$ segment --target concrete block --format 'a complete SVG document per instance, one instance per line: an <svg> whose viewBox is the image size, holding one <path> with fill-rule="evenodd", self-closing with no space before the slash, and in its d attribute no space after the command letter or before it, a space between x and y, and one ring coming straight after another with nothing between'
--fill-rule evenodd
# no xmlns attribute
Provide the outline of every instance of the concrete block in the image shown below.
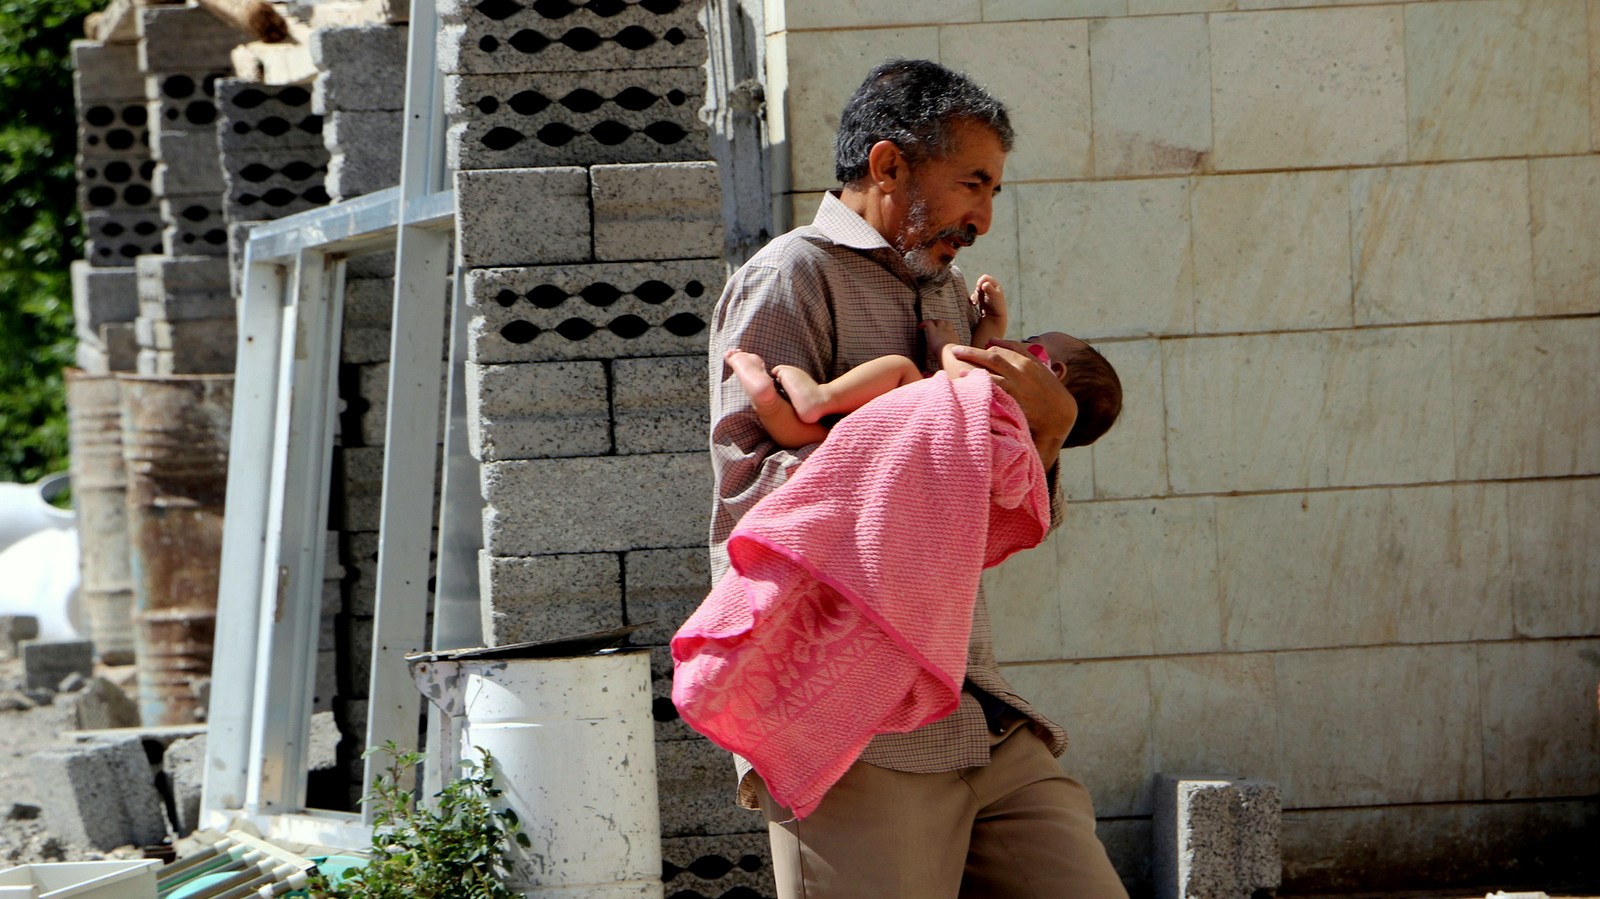
<svg viewBox="0 0 1600 899"><path fill-rule="evenodd" d="M200 810L204 780L206 748L206 736L202 734L177 740L170 744L163 755L162 764L171 790L176 819L173 823L175 833L180 837L196 831L200 824Z"/></svg>
<svg viewBox="0 0 1600 899"><path fill-rule="evenodd" d="M350 112L335 111L327 117L324 132L324 139L330 152L327 187L330 195L345 199L398 185L402 145L403 113L396 111L372 111Z"/></svg>
<svg viewBox="0 0 1600 899"><path fill-rule="evenodd" d="M701 543L710 519L705 498L710 472L706 452L636 456L585 457L485 463L481 468L486 507L484 515L485 547L494 556L518 556L692 546Z"/></svg>
<svg viewBox="0 0 1600 899"><path fill-rule="evenodd" d="M1528 165L1523 159L1365 170L1351 173L1352 257L1355 262L1355 318L1358 325L1398 322L1469 320L1527 315L1533 311L1532 252L1528 226L1529 208Z"/></svg>
<svg viewBox="0 0 1600 899"><path fill-rule="evenodd" d="M307 766L309 771L327 770L337 766L337 747L341 738L333 711L316 711L311 717L311 725L307 750Z"/></svg>
<svg viewBox="0 0 1600 899"><path fill-rule="evenodd" d="M312 32L309 44L312 60L322 72L317 77L313 91L314 111L321 114L338 111L371 110L400 110L404 108L405 74L408 29L404 26L374 25L320 28Z"/></svg>
<svg viewBox="0 0 1600 899"><path fill-rule="evenodd" d="M1584 156L1529 160L1533 208L1532 224L1534 263L1534 312L1539 315L1586 314L1600 311L1600 241L1591 225L1600 215L1600 158ZM1600 10L1595 20L1600 23Z"/></svg>
<svg viewBox="0 0 1600 899"><path fill-rule="evenodd" d="M672 740L694 740L702 737L682 720L671 698L674 667L669 648L665 646L651 647L652 714L655 724L655 737L658 742Z"/></svg>
<svg viewBox="0 0 1600 899"><path fill-rule="evenodd" d="M78 129L78 146L81 154L147 154L152 144L152 131L150 127L148 106L145 102L132 100L98 101L81 108Z"/></svg>
<svg viewBox="0 0 1600 899"><path fill-rule="evenodd" d="M21 643L21 655L23 662L25 687L29 689L54 689L68 675L75 672L85 677L92 676L94 648L92 641L55 641L29 640Z"/></svg>
<svg viewBox="0 0 1600 899"><path fill-rule="evenodd" d="M339 529L346 531L376 531L379 525L382 486L383 452L382 447L345 447L338 452L340 479Z"/></svg>
<svg viewBox="0 0 1600 899"><path fill-rule="evenodd" d="M1468 480L1600 473L1600 417L1592 414L1600 400L1600 320L1591 318L1464 325L1451 329L1456 476Z"/></svg>
<svg viewBox="0 0 1600 899"><path fill-rule="evenodd" d="M1320 487L1328 485L1327 440L1321 421L1325 395L1330 339L1325 333L1281 333L1164 342L1162 367L1166 402L1169 475L1173 490L1180 492Z"/></svg>
<svg viewBox="0 0 1600 899"><path fill-rule="evenodd" d="M92 375L104 375L110 372L109 361L104 347L96 336L92 338L79 334L74 351L74 366Z"/></svg>
<svg viewBox="0 0 1600 899"><path fill-rule="evenodd" d="M70 269L72 286L74 326L80 332L98 338L98 327L105 322L129 322L139 314L139 304L135 271L132 267L106 268L92 266L85 260L73 261Z"/></svg>
<svg viewBox="0 0 1600 899"><path fill-rule="evenodd" d="M467 416L471 453L480 461L602 455L612 450L611 423L606 366L599 362L481 365L467 363Z"/></svg>
<svg viewBox="0 0 1600 899"><path fill-rule="evenodd" d="M455 123L449 139L450 166L457 169L505 168L604 163L683 161L710 158L709 132L696 115L704 104L705 70L700 67L677 69L603 71L598 72L447 76L445 109Z"/></svg>
<svg viewBox="0 0 1600 899"><path fill-rule="evenodd" d="M1352 324L1348 173L1314 171L1197 178L1191 197L1193 223L1196 332L1206 333L1348 327Z"/></svg>
<svg viewBox="0 0 1600 899"><path fill-rule="evenodd" d="M324 186L330 156L323 147L234 153L226 157L224 213L229 220L255 219L266 220L278 218L326 204L330 198Z"/></svg>
<svg viewBox="0 0 1600 899"><path fill-rule="evenodd" d="M1287 10L1216 15L1210 17L1214 149L1213 164L1217 170L1268 169L1379 164L1405 161L1407 152L1405 43L1402 10L1390 6L1345 9Z"/></svg>
<svg viewBox="0 0 1600 899"><path fill-rule="evenodd" d="M591 255L591 218L588 170L578 167L456 172L455 191L457 206L457 252L461 264L468 266L505 266L586 261Z"/></svg>
<svg viewBox="0 0 1600 899"><path fill-rule="evenodd" d="M703 738L657 742L656 748L662 834L663 838L718 835L753 831L764 828L765 822L760 813L739 807L735 802L736 780L732 755Z"/></svg>
<svg viewBox="0 0 1600 899"><path fill-rule="evenodd" d="M702 4L687 1L659 14L640 4L629 4L617 12L608 7L599 12L580 6L552 21L531 6L513 3L484 5L458 1L441 4L441 16L446 21L437 40L441 72L481 74L497 73L678 68L702 65L707 55L707 44L697 16Z"/></svg>
<svg viewBox="0 0 1600 899"><path fill-rule="evenodd" d="M237 349L237 322L232 318L226 319L192 320L172 322L157 320L152 322L152 343L145 348L171 354L170 368L160 374L225 374L234 372Z"/></svg>
<svg viewBox="0 0 1600 899"><path fill-rule="evenodd" d="M163 228L158 207L140 210L124 209L84 213L85 261L94 266L110 268L132 266L136 256L163 253L161 234Z"/></svg>
<svg viewBox="0 0 1600 899"><path fill-rule="evenodd" d="M247 35L225 24L202 7L157 6L140 8L137 12L140 68L147 72L175 72L201 70L223 70L231 68L231 52L233 47L250 39Z"/></svg>
<svg viewBox="0 0 1600 899"><path fill-rule="evenodd" d="M382 446L386 440L387 398L390 368L386 362L357 366L357 394L353 396L342 396L348 405L346 415L355 415L359 420L358 432L361 446ZM440 409L441 421L445 421L446 384L441 383Z"/></svg>
<svg viewBox="0 0 1600 899"><path fill-rule="evenodd" d="M770 842L766 832L698 837L676 837L662 840L663 869L662 880L668 895L722 896L741 888L753 896L774 896Z"/></svg>
<svg viewBox="0 0 1600 899"><path fill-rule="evenodd" d="M227 254L227 240L226 221L222 209L221 192L177 197L161 196L160 207L165 228L162 235L165 255L176 257L187 256L214 256L225 261Z"/></svg>
<svg viewBox="0 0 1600 899"><path fill-rule="evenodd" d="M339 695L338 682L339 655L336 645L333 649L319 650L314 679L312 713L331 712L335 698Z"/></svg>
<svg viewBox="0 0 1600 899"><path fill-rule="evenodd" d="M352 275L352 266L347 262L347 271L344 324L341 340L341 361L347 364L373 363L385 361L389 358L393 295L393 277L373 277ZM386 271L393 273L392 256ZM352 257L358 264L362 257Z"/></svg>
<svg viewBox="0 0 1600 899"><path fill-rule="evenodd" d="M104 349L109 372L130 372L135 370L138 350L134 323L107 323L100 326L100 346Z"/></svg>
<svg viewBox="0 0 1600 899"><path fill-rule="evenodd" d="M267 85L236 79L223 79L216 84L217 100L223 118L218 133L219 146L225 154L255 150L283 150L293 148L319 148L324 146L322 135L324 118L311 110L312 91L305 85Z"/></svg>
<svg viewBox="0 0 1600 899"><path fill-rule="evenodd" d="M0 653L9 658L17 658L20 654L20 647L23 641L32 640L38 636L39 628L37 616L22 614L0 615Z"/></svg>
<svg viewBox="0 0 1600 899"><path fill-rule="evenodd" d="M110 100L131 100L140 101L144 100L143 79L139 66L137 46L133 44L109 44L86 40L76 40L71 43L72 67L74 71L74 89L78 107L82 109L95 102Z"/></svg>
<svg viewBox="0 0 1600 899"><path fill-rule="evenodd" d="M479 363L492 363L671 355L704 356L712 308L726 277L726 266L719 260L676 261L473 270L467 277L468 304L472 307L470 358Z"/></svg>
<svg viewBox="0 0 1600 899"><path fill-rule="evenodd" d="M44 822L50 833L63 841L104 851L126 845L144 846L165 840L167 828L161 797L157 792L142 738L131 737L118 740L47 749L32 756L29 763L36 794L40 799Z"/></svg>
<svg viewBox="0 0 1600 899"><path fill-rule="evenodd" d="M170 294L187 292L227 290L229 280L226 262L213 257L175 256L147 256L139 259L135 264L138 280L138 295L141 303L162 303Z"/></svg>
<svg viewBox="0 0 1600 899"><path fill-rule="evenodd" d="M343 644L339 649L346 662L345 682L351 686L351 698L367 699L371 676L371 657L375 628L375 619L361 616L351 616L346 619Z"/></svg>
<svg viewBox="0 0 1600 899"><path fill-rule="evenodd" d="M1094 797L1096 814L1110 818L1150 814L1152 781L1150 723L1153 702L1150 686L1148 661L1135 659L1060 663L1004 667L1004 676L1042 714L1069 727L1073 745L1059 763L1068 774L1083 781Z"/></svg>
<svg viewBox="0 0 1600 899"><path fill-rule="evenodd" d="M699 605L711 588L709 554L704 547L676 549L644 550L627 553L624 557L627 573L625 604L629 623L656 622L632 634L631 642L637 645L665 646L678 628Z"/></svg>
<svg viewBox="0 0 1600 899"><path fill-rule="evenodd" d="M612 363L612 403L616 449L620 454L691 451L700 449L707 444L710 426L706 397L706 362L697 355L638 359L619 359Z"/></svg>
<svg viewBox="0 0 1600 899"><path fill-rule="evenodd" d="M146 299L140 302L139 317L151 322L199 321L234 317L235 305L233 298L226 289L172 290L157 300ZM170 348L157 345L152 337L145 337L142 343L148 347L165 349Z"/></svg>
<svg viewBox="0 0 1600 899"><path fill-rule="evenodd" d="M1212 149L1209 38L1205 15L1175 17L1100 19L1090 23L1091 77L1094 111L1094 169L1097 176L1179 173L1206 169ZM1030 65L1032 58L1016 58L1016 66ZM1032 23L1012 27L1032 29Z"/></svg>
<svg viewBox="0 0 1600 899"><path fill-rule="evenodd" d="M1158 899L1247 899L1258 890L1275 890L1281 883L1281 798L1277 785L1256 781L1239 781L1158 775L1153 825L1155 852L1155 892Z"/></svg>
<svg viewBox="0 0 1600 899"><path fill-rule="evenodd" d="M70 706L68 720L73 728L79 730L95 730L111 728L138 727L141 722L138 706L120 687L103 677L94 676L89 678L84 688L71 696L67 701Z"/></svg>
<svg viewBox="0 0 1600 899"><path fill-rule="evenodd" d="M886 58L941 59L940 27L909 27L888 29L788 32L784 36L787 52L786 114L766 117L772 144L788 146L790 189L820 191L839 187L834 172L832 141L838 127L840 112L868 70ZM1066 141L1041 140L1041 162L1057 150L1061 151L1060 167L1073 177L1089 176L1089 99L1087 45L1083 23L1033 22L1028 25L1043 35L1048 51L1037 55L1018 52L1016 56L1034 60L1034 72L1046 67L1053 77L1039 87L1051 95L1031 111L1050 110L1021 121L1035 122ZM1038 84L1031 72L1025 81L1016 81L1014 71L999 77L977 76L991 85ZM995 38L989 36L972 48L988 67L1004 68L995 58L1006 54L982 54L982 48ZM955 66L970 70L976 62L971 56ZM779 96L777 85L768 85L768 97ZM1017 141L1017 150L1024 153L1025 141ZM1050 100L1062 100L1060 106L1049 105Z"/></svg>
<svg viewBox="0 0 1600 899"><path fill-rule="evenodd" d="M489 646L550 639L618 627L624 624L621 563L618 555L607 553L506 558L479 553L479 575L486 599L482 608L484 639Z"/></svg>
<svg viewBox="0 0 1600 899"><path fill-rule="evenodd" d="M1585 636L1600 633L1600 604L1593 600L1600 592L1600 479L1586 478L1577 480L1517 482L1509 486L1510 545L1512 589L1517 635L1531 638Z"/></svg>
<svg viewBox="0 0 1600 899"><path fill-rule="evenodd" d="M1482 720L1477 647L1467 644L1360 648L1284 653L1275 656L1280 732L1297 736L1281 743L1283 802L1290 807L1327 807L1473 801L1484 798Z"/></svg>
<svg viewBox="0 0 1600 899"><path fill-rule="evenodd" d="M80 205L85 212L104 210L124 211L154 209L155 195L151 188L156 167L147 147L140 147L120 152L101 152L80 154L77 165L79 177L78 189Z"/></svg>
<svg viewBox="0 0 1600 899"><path fill-rule="evenodd" d="M1175 178L1026 185L1017 190L1021 295L1031 297L1030 321L1070 322L1078 335L1131 336L1192 333L1194 312L1189 180ZM1130 295L1142 298L1135 304L1127 300Z"/></svg>
<svg viewBox="0 0 1600 899"><path fill-rule="evenodd" d="M219 114L215 97L216 82L229 76L230 68L222 68L207 71L150 73L146 75L146 92L149 118L153 135L161 133L190 133L207 137L213 142L217 141L217 121ZM159 143L160 136L153 136L153 141Z"/></svg>
<svg viewBox="0 0 1600 899"><path fill-rule="evenodd" d="M1411 159L1422 160L1569 154L1588 151L1588 14L1584 0L1518 0L1487 4L1449 2L1405 10L1405 49Z"/></svg>
<svg viewBox="0 0 1600 899"><path fill-rule="evenodd" d="M152 187L159 196L167 197L196 194L221 193L225 188L221 163L221 156L214 131L158 131L153 144L153 156L158 161Z"/></svg>
<svg viewBox="0 0 1600 899"><path fill-rule="evenodd" d="M724 246L720 185L715 162L688 162L617 165L596 165L591 169L595 258L602 261L720 257Z"/></svg>

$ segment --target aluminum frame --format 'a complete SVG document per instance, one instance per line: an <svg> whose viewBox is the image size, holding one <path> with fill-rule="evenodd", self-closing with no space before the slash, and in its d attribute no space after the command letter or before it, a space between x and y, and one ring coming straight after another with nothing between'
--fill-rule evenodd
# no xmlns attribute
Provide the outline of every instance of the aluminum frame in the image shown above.
<svg viewBox="0 0 1600 899"><path fill-rule="evenodd" d="M439 23L433 0L413 0L409 31L405 132L400 186L255 227L246 242L244 283L239 303L239 342L216 645L234 655L214 666L202 824L215 827L243 817L270 833L337 846L365 844L372 816L304 810L306 758L324 565L345 263L351 253L395 247L396 263L374 645L367 745L415 747L421 704L402 654L428 646L424 629L437 443L449 252L455 225L454 194L445 190L444 121L435 43ZM439 555L439 593L451 592L436 610L434 648L451 648L480 641L475 558L481 537L476 506L476 464L466 455L464 389L460 383L466 316L460 273L454 279L447 446Z"/></svg>

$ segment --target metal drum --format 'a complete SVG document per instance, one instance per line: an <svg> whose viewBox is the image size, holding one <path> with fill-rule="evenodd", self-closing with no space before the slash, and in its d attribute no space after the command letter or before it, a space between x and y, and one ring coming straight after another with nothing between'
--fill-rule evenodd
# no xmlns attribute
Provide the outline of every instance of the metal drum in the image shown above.
<svg viewBox="0 0 1600 899"><path fill-rule="evenodd" d="M119 375L123 423L123 453L127 470L127 513L141 717L145 725L192 723L204 715L198 682L210 677L216 614L233 386L232 375L146 376Z"/></svg>
<svg viewBox="0 0 1600 899"><path fill-rule="evenodd" d="M71 449L70 470L80 549L81 594L90 638L94 641L98 658L106 664L126 664L134 661L135 648L128 552L126 471L122 448L122 420L117 379L113 376L95 376L73 368L65 373Z"/></svg>

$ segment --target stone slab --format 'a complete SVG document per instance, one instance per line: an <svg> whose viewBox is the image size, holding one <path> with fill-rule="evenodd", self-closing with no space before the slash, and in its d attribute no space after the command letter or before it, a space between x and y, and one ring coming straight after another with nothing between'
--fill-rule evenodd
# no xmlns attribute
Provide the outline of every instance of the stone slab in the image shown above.
<svg viewBox="0 0 1600 899"><path fill-rule="evenodd" d="M1600 236L1591 224L1600 218L1600 156L1533 159L1529 161L1532 205L1534 312L1540 315L1600 313Z"/></svg>
<svg viewBox="0 0 1600 899"><path fill-rule="evenodd" d="M457 206L457 251L461 264L472 267L529 265L586 261L590 256L592 219L589 196L589 171L579 167L467 171L455 173L455 191Z"/></svg>
<svg viewBox="0 0 1600 899"><path fill-rule="evenodd" d="M706 392L705 361L696 355L637 359L618 359L611 364L612 408L613 427L617 452L627 454L700 450L706 445L710 428Z"/></svg>
<svg viewBox="0 0 1600 899"><path fill-rule="evenodd" d="M78 190L80 206L86 213L98 210L117 211L140 210L153 210L156 199L151 187L156 167L147 147L140 146L125 151L79 154L77 166L79 179Z"/></svg>
<svg viewBox="0 0 1600 899"><path fill-rule="evenodd" d="M477 4L457 1L440 4L440 14L444 21L437 44L441 72L471 74L565 71L594 71L678 68L702 65L707 55L707 44L698 19L701 2L650 4L661 12L654 12L642 4L630 4L606 16L581 5L557 19L548 19L531 6L517 3Z"/></svg>
<svg viewBox="0 0 1600 899"><path fill-rule="evenodd" d="M100 325L107 322L124 322L133 320L139 314L139 303L136 272L132 267L112 268L95 267L83 260L75 260L70 267L73 298L74 329L97 339Z"/></svg>
<svg viewBox="0 0 1600 899"><path fill-rule="evenodd" d="M1589 761L1600 755L1600 730L1595 727L1591 705L1600 668L1600 639L1564 641L1521 641L1479 645L1479 682L1483 693L1485 790L1488 799L1519 799L1561 796L1585 796L1600 791L1600 771Z"/></svg>
<svg viewBox="0 0 1600 899"><path fill-rule="evenodd" d="M1403 13L1398 8L1373 7L1344 9L1286 10L1223 14L1210 16L1214 148L1213 163L1217 170L1264 169L1381 164L1406 160L1407 123Z"/></svg>
<svg viewBox="0 0 1600 899"><path fill-rule="evenodd" d="M1212 145L1209 38L1206 16L1183 16L1094 20L1089 27L1094 130L1094 173L1098 176L1180 173L1207 169ZM1015 64L1030 65L1035 57L1020 57Z"/></svg>
<svg viewBox="0 0 1600 899"><path fill-rule="evenodd" d="M595 258L602 261L720 257L724 245L720 183L715 162L689 162L616 165L596 165L590 168Z"/></svg>
<svg viewBox="0 0 1600 899"><path fill-rule="evenodd" d="M1456 469L1451 340L1454 329L1446 327L1364 328L1337 334L1329 347L1325 407L1320 411L1327 442L1328 483L1338 485L1433 483L1452 480Z"/></svg>
<svg viewBox="0 0 1600 899"><path fill-rule="evenodd" d="M618 627L625 623L622 596L622 567L617 554L603 553L506 558L479 553L479 575L486 599L482 608L485 645L493 646L544 640Z"/></svg>
<svg viewBox="0 0 1600 899"><path fill-rule="evenodd" d="M252 150L279 150L302 147L323 148L322 133L324 118L311 110L311 89L305 85L268 85L236 79L223 79L216 84L217 100L222 116L218 134L219 145L224 153Z"/></svg>
<svg viewBox="0 0 1600 899"><path fill-rule="evenodd" d="M1067 492L1068 499L1156 496L1169 492L1166 445L1166 420L1163 396L1161 346L1155 339L1101 344L1098 348L1115 368L1123 386L1124 404L1116 424L1087 451L1092 457L1092 493L1088 495ZM1061 455L1061 475L1068 473L1073 460L1084 461L1080 451L1068 450ZM1063 479L1063 487L1071 487L1071 481ZM1036 329L1031 328L1021 333L1033 333Z"/></svg>
<svg viewBox="0 0 1600 899"><path fill-rule="evenodd" d="M566 456L602 455L612 450L608 371L601 362L547 363L499 365L467 364L467 418L472 456L481 462Z"/></svg>
<svg viewBox="0 0 1600 899"><path fill-rule="evenodd" d="M139 65L144 72L176 72L200 70L225 70L231 68L231 54L234 47L249 40L249 36L223 23L202 7L166 6L151 6L137 9L137 28L141 39L139 43Z"/></svg>
<svg viewBox="0 0 1600 899"><path fill-rule="evenodd" d="M143 79L139 67L138 52L136 44L110 44L87 40L76 40L71 43L71 55L74 74L74 89L78 107L82 109L92 103L109 100L140 101L144 100Z"/></svg>
<svg viewBox="0 0 1600 899"><path fill-rule="evenodd" d="M485 463L481 469L486 506L484 517L486 549L494 556L517 556L692 546L701 543L710 518L706 501L710 471L706 452L635 456L586 457Z"/></svg>
<svg viewBox="0 0 1600 899"><path fill-rule="evenodd" d="M505 168L606 163L662 162L707 159L710 155L709 133L696 114L704 104L705 71L698 68L446 77L446 110L454 123L447 142L453 169Z"/></svg>
<svg viewBox="0 0 1600 899"><path fill-rule="evenodd" d="M1600 605L1593 600L1600 592L1600 479L1585 478L1574 480L1517 482L1509 486L1510 546L1512 589L1517 635L1530 638L1584 636L1600 633Z"/></svg>
<svg viewBox="0 0 1600 899"><path fill-rule="evenodd" d="M159 254L163 251L161 218L157 207L144 210L130 210L87 212L83 213L85 238L85 261L96 267L123 267L132 266L136 257L142 255Z"/></svg>
<svg viewBox="0 0 1600 899"><path fill-rule="evenodd" d="M314 85L313 111L324 115L333 111L377 110L399 110L404 109L408 27L383 24L320 28L312 32L309 47L312 60L322 70Z"/></svg>
<svg viewBox="0 0 1600 899"><path fill-rule="evenodd" d="M1584 0L1513 0L1489 3L1447 2L1405 7L1405 44L1410 156L1415 160L1431 160L1583 153L1589 148L1587 7Z"/></svg>
<svg viewBox="0 0 1600 899"><path fill-rule="evenodd" d="M60 840L105 851L126 845L143 846L163 841L166 836L166 819L141 738L130 738L48 749L31 756L29 765L47 829Z"/></svg>
<svg viewBox="0 0 1600 899"><path fill-rule="evenodd" d="M719 260L680 261L484 269L467 273L468 304L473 310L469 356L474 362L487 363L704 354L711 311L726 276L726 266Z"/></svg>
<svg viewBox="0 0 1600 899"><path fill-rule="evenodd" d="M21 643L21 655L23 662L24 686L28 689L56 690L59 684L68 676L75 673L87 678L93 675L94 647L92 641L38 640L28 640Z"/></svg>
<svg viewBox="0 0 1600 899"><path fill-rule="evenodd" d="M1270 779L1278 777L1278 725L1274 659L1268 654L1208 653L1152 659L1149 667L1152 697L1152 765L1156 771L1195 771L1232 779L1251 777Z"/></svg>

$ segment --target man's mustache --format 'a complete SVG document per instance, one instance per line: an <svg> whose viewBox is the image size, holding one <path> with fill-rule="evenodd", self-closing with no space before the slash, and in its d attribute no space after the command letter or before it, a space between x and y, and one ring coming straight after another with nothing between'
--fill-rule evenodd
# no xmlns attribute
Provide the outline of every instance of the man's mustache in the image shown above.
<svg viewBox="0 0 1600 899"><path fill-rule="evenodd" d="M948 227L938 232L925 242L924 246L930 246L944 239L948 239L962 247L969 247L974 243L978 235L977 228L973 225L961 226L957 225Z"/></svg>

